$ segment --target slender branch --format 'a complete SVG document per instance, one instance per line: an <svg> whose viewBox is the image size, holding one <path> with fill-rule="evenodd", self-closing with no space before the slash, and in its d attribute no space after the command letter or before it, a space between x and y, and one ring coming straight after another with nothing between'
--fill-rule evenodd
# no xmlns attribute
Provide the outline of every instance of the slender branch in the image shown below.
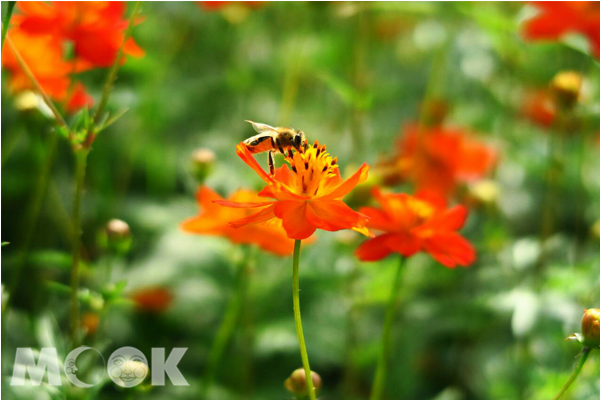
<svg viewBox="0 0 600 400"><path fill-rule="evenodd" d="M69 129L64 119L56 107L52 100L47 94L27 64L24 60L9 36L6 36L6 41L14 54L17 61L33 85L35 89L39 92L45 102L48 106L52 112L58 124L63 127Z"/></svg>
<svg viewBox="0 0 600 400"><path fill-rule="evenodd" d="M8 1L6 14L2 24L1 48L2 50L4 45L4 44L7 33L14 8L16 4L16 1Z"/></svg>
<svg viewBox="0 0 600 400"><path fill-rule="evenodd" d="M561 389L553 399L554 400L560 399L562 395L566 392L572 383L576 380L582 369L592 349L585 347L582 351L581 358L575 370Z"/></svg>
<svg viewBox="0 0 600 400"><path fill-rule="evenodd" d="M293 280L292 284L293 294L293 304L295 323L299 344L302 362L306 377L307 389L309 400L316 400L316 394L314 388L308 357L303 331L301 319L299 297L299 259L301 243L301 240L296 240L295 243L293 261Z"/></svg>
<svg viewBox="0 0 600 400"><path fill-rule="evenodd" d="M76 163L75 192L73 202L73 239L72 258L71 281L71 308L70 312L71 322L71 339L74 347L78 347L79 343L79 330L80 326L79 317L79 305L78 294L80 278L81 240L82 233L81 226L81 207L84 183L85 179L88 151L84 149L80 149L75 152Z"/></svg>
<svg viewBox="0 0 600 400"><path fill-rule="evenodd" d="M371 393L370 400L377 400L381 399L385 388L389 363L389 358L391 343L391 334L398 305L402 272L403 257L400 257L398 265L392 287L389 300L387 305L379 355L373 387Z"/></svg>
<svg viewBox="0 0 600 400"><path fill-rule="evenodd" d="M135 24L135 20L141 7L141 1L137 1L134 6L133 10L129 19L128 26L124 35L123 41L118 51L114 62L106 79L101 98L93 119L95 125L100 121L100 120L104 112L115 81L117 77L117 73L120 66L124 51L125 44L130 37Z"/></svg>

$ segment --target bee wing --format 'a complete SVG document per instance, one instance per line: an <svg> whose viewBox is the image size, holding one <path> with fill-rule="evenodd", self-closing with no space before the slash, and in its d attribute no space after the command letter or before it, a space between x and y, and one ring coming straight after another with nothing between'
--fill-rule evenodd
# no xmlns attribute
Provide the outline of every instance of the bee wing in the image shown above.
<svg viewBox="0 0 600 400"><path fill-rule="evenodd" d="M254 122L255 121L245 120L246 122L251 123L255 131L262 134L263 133L275 133L277 132L275 128L266 124Z"/></svg>

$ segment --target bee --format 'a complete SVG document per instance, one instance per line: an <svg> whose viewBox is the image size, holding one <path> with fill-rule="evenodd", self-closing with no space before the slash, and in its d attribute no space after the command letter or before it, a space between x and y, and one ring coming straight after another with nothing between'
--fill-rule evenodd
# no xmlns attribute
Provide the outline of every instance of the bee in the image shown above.
<svg viewBox="0 0 600 400"><path fill-rule="evenodd" d="M298 151L306 150L307 142L304 132L296 130L292 128L278 127L274 127L264 124L247 120L245 121L250 123L258 134L247 139L243 142L252 154L268 152L268 161L270 173L273 176L275 171L274 154L278 152L284 155L286 151L291 154L292 147Z"/></svg>

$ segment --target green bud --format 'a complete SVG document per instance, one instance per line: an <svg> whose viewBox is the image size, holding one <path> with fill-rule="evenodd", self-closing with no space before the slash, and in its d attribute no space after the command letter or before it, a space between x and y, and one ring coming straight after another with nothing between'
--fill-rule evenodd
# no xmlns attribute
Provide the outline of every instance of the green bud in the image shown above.
<svg viewBox="0 0 600 400"><path fill-rule="evenodd" d="M197 180L199 184L203 184L208 176L212 170L216 157L214 153L210 150L205 148L200 148L193 151L191 159L191 168L193 176Z"/></svg>

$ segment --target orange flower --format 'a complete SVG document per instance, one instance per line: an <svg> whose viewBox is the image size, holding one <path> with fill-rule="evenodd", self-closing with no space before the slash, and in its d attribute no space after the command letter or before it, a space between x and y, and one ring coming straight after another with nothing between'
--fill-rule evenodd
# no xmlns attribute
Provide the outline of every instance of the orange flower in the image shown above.
<svg viewBox="0 0 600 400"><path fill-rule="evenodd" d="M85 106L93 104L93 100L86 91L84 86L80 83L72 84L69 74L74 72L73 64L63 59L63 53L62 46L59 40L49 35L31 35L19 29L10 29L8 36L15 47L45 92L54 100L66 103L68 111L72 112ZM2 66L11 72L9 83L10 91L17 92L30 89L35 89L31 81L19 64L11 46L7 45L2 53Z"/></svg>
<svg viewBox="0 0 600 400"><path fill-rule="evenodd" d="M237 228L248 225L277 219L281 221L289 239L307 239L318 229L333 231L351 229L366 235L371 234L365 226L366 217L347 206L341 199L355 187L366 179L369 167L364 163L350 178L344 181L340 176L336 158L330 156L325 147L316 143L307 147L306 151L289 152L285 158L291 167L291 171L286 164L276 170L274 176L270 176L262 169L244 144L240 143L237 147L237 155L262 178L267 185L258 196L275 199L271 201L245 203L232 201L215 201L224 206L240 208L261 208L259 212L230 223L231 227Z"/></svg>
<svg viewBox="0 0 600 400"><path fill-rule="evenodd" d="M132 300L136 303L139 310L152 313L160 313L166 311L172 303L173 295L169 289L161 287L151 287L138 290L131 295Z"/></svg>
<svg viewBox="0 0 600 400"><path fill-rule="evenodd" d="M88 67L108 67L114 63L118 51L123 41L128 22L123 16L125 11L126 2L92 1L87 2L67 1L51 2L34 1L30 2L18 2L21 15L15 16L14 22L24 30L34 35L50 35L61 40L73 42L76 58ZM135 57L144 56L144 52L131 37L125 44L124 53Z"/></svg>
<svg viewBox="0 0 600 400"><path fill-rule="evenodd" d="M65 98L70 84L69 74L72 70L72 66L62 58L62 46L59 40L48 35L38 36L30 35L20 29L10 29L8 36L19 53L47 94L54 99ZM11 72L9 84L10 90L17 92L34 87L20 65L10 46L6 45L2 52L2 65Z"/></svg>
<svg viewBox="0 0 600 400"><path fill-rule="evenodd" d="M556 40L568 33L579 33L588 37L595 57L600 58L600 8L596 2L590 1L577 1L571 2L561 1L553 2L545 1L532 3L540 10L539 14L535 17L527 21L524 32L524 36L530 40Z"/></svg>
<svg viewBox="0 0 600 400"><path fill-rule="evenodd" d="M361 244L356 252L357 257L363 261L376 261L384 258L393 252L409 257L420 251L427 252L436 260L443 265L452 268L458 265L463 266L469 266L475 259L475 252L471 244L455 231L463 227L467 214L467 209L462 206L457 206L447 209L444 200L435 195L422 193L415 196L404 194L389 194L381 192L378 188L373 188L373 194L381 208L364 207L359 210L369 217L367 227L384 233Z"/></svg>
<svg viewBox="0 0 600 400"><path fill-rule="evenodd" d="M523 111L526 116L533 121L545 127L551 126L555 120L557 109L556 101L549 90L538 90L527 95L523 107Z"/></svg>
<svg viewBox="0 0 600 400"><path fill-rule="evenodd" d="M444 196L450 195L458 182L466 182L480 178L491 169L495 163L497 156L495 151L476 140L460 129L450 129L437 126L419 128L417 124L411 124L406 127L406 134L399 143L399 155L396 163L402 175L415 183L418 191L424 190L435 191Z"/></svg>
<svg viewBox="0 0 600 400"><path fill-rule="evenodd" d="M252 210L237 208L224 208L213 202L223 200L216 192L207 187L201 187L197 193L197 200L201 209L200 214L183 222L180 227L186 232L200 234L223 236L235 243L256 244L263 250L279 255L288 255L293 253L294 245L293 241L288 238L279 221L274 221L266 223L247 226L237 229L228 226L229 221L247 217L252 214ZM251 202L261 200L256 193L248 190L239 190L231 196L230 201L241 202Z"/></svg>

